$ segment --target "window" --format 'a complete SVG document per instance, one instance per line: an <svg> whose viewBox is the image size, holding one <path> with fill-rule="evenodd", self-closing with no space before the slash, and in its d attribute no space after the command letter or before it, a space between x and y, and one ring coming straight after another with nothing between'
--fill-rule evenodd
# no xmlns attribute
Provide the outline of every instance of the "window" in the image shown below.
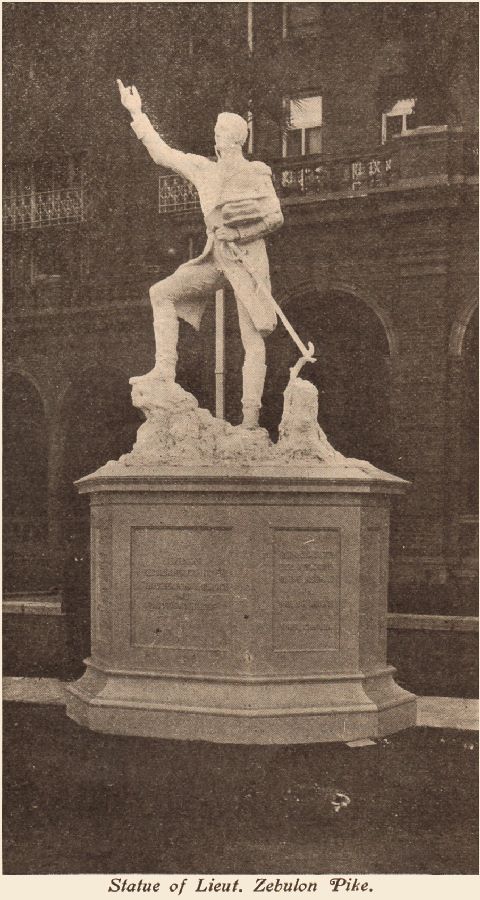
<svg viewBox="0 0 480 900"><path fill-rule="evenodd" d="M313 155L321 152L322 148L321 136L322 128L322 97L318 95L306 94L295 98L287 98L284 102L288 123L283 142L283 157Z"/></svg>
<svg viewBox="0 0 480 900"><path fill-rule="evenodd" d="M407 118L414 116L415 104L415 98L399 100L392 106L388 112L382 114L382 144L386 143L391 140L396 135L404 134L408 129Z"/></svg>
<svg viewBox="0 0 480 900"><path fill-rule="evenodd" d="M319 29L323 12L322 8L323 4L319 2L289 3L283 3L283 37L300 37L308 35L315 34Z"/></svg>

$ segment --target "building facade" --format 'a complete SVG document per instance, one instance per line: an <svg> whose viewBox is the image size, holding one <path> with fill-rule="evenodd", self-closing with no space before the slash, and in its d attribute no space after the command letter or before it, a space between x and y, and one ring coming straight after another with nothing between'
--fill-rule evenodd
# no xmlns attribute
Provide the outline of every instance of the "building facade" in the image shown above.
<svg viewBox="0 0 480 900"><path fill-rule="evenodd" d="M215 116L224 108L246 115L251 122L250 153L271 165L285 217L285 227L268 241L274 294L302 337L315 343L319 362L304 374L320 388L320 421L334 447L408 479L413 486L392 510L390 609L397 612L470 615L474 610L478 521L476 490L478 375L477 223L478 157L476 3L32 4L4 4L4 588L11 602L27 596L36 602L61 593L66 557L88 543L88 510L73 488L74 480L131 448L140 419L130 404L128 378L152 367L153 339L148 287L202 247L204 228L195 192L177 177L154 166L132 132L116 91L115 78L137 85L152 121L175 147L212 155ZM213 298L198 334L182 324L178 381L212 411L215 407L215 312ZM262 422L274 438L281 414L282 391L297 351L280 325L267 343L268 369ZM225 317L225 418L239 422L242 354L234 303L227 291Z"/></svg>

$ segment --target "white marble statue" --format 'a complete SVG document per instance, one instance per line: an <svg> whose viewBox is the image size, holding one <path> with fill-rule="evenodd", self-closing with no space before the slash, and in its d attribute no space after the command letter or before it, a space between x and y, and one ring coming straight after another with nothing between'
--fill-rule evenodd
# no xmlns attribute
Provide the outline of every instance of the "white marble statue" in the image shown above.
<svg viewBox="0 0 480 900"><path fill-rule="evenodd" d="M215 128L215 149L217 161L173 149L164 142L141 109L141 99L136 87L125 87L119 79L118 83L122 105L131 113L133 130L142 141L155 162L176 172L193 183L198 192L207 230L207 243L200 256L183 264L174 274L153 285L150 292L153 311L156 351L155 368L143 378L151 378L173 384L175 380L179 316L198 329L209 296L228 282L233 286L237 304L241 336L245 353L243 369L243 427L257 428L266 373L264 337L274 330L277 319L275 308L267 297L270 285L268 260L263 237L283 225L283 215L273 186L270 167L261 162L249 162L243 156L242 147L248 136L247 122L238 115L227 112L219 114ZM233 249L232 244L240 246L246 265Z"/></svg>
<svg viewBox="0 0 480 900"><path fill-rule="evenodd" d="M260 162L247 162L241 151L248 134L247 123L237 115L221 112L214 131L217 162L173 149L164 142L141 110L141 99L135 87L126 87L118 80L122 104L131 112L133 129L157 164L170 168L192 182L197 187L207 230L207 243L201 255L179 267L174 274L152 286L150 293L153 311L156 353L153 371L130 379L133 404L144 412L146 421L139 427L133 451L103 466L101 472L118 474L197 467L232 472L239 471L272 472L281 468L318 471L324 469L372 472L374 468L364 461L346 459L332 447L318 422L318 390L312 383L298 377L303 365L315 362L313 343L303 343L270 293L269 267L263 236L280 227L284 221L268 167ZM243 424L235 427L198 406L198 400L175 382L179 316L198 329L209 295L229 282L234 289L245 356L243 370ZM276 445L258 424L266 371L264 337L275 328L278 316L301 352L301 357L290 371L290 379L284 394L284 409Z"/></svg>

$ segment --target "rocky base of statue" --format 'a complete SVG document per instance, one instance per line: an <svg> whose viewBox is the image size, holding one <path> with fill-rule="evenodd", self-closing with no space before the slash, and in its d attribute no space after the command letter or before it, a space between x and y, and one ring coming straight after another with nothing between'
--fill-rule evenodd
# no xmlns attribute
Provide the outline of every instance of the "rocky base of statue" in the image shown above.
<svg viewBox="0 0 480 900"><path fill-rule="evenodd" d="M284 406L277 444L271 441L266 430L260 427L252 429L241 426L233 426L224 420L213 417L208 410L200 408L196 399L178 384L153 377L146 379L132 379L132 404L142 410L146 420L138 429L136 442L131 452L122 456L118 461L109 461L100 471L106 474L117 474L167 466L172 467L225 465L240 469L260 465L274 468L295 463L302 467L319 465L344 469L354 468L368 474L379 471L368 462L345 457L333 448L318 423L318 391L313 384L292 374L284 394Z"/></svg>

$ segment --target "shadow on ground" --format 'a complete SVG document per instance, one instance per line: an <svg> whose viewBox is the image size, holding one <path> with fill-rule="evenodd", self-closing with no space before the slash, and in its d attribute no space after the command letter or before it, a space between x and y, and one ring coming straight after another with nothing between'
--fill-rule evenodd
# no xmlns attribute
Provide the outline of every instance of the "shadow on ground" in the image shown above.
<svg viewBox="0 0 480 900"><path fill-rule="evenodd" d="M89 732L66 718L63 708L7 703L4 710L4 874L117 873L411 873L458 874L477 873L477 740L471 733L436 729L411 729L358 750L339 744L280 747L220 745L112 736ZM337 790L346 793L352 802L335 813L332 800Z"/></svg>

